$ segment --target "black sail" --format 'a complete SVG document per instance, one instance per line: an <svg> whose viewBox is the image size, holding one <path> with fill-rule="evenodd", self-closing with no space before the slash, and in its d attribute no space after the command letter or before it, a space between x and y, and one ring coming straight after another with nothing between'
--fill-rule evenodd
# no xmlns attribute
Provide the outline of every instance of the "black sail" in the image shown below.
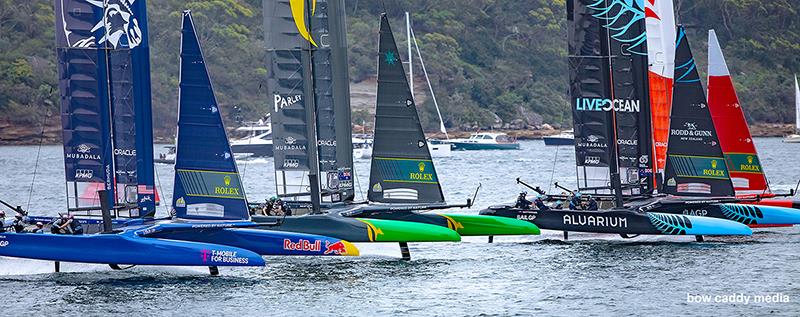
<svg viewBox="0 0 800 317"><path fill-rule="evenodd" d="M313 83L311 79L313 73L311 56L312 48L319 46L309 30L309 17L315 8L311 1L277 0L264 0L263 4L265 24L265 41L267 52L267 86L273 133L272 132L277 191L277 195L305 201L319 199L318 167L318 159L316 151L316 140Z"/></svg>
<svg viewBox="0 0 800 317"><path fill-rule="evenodd" d="M319 0L311 4L314 8L311 20L311 34L317 44L312 55L314 71L314 90L316 97L317 133L321 187L324 193L323 200L332 202L353 200L355 195L353 183L352 129L350 120L349 82L344 4L344 0Z"/></svg>
<svg viewBox="0 0 800 317"><path fill-rule="evenodd" d="M395 40L389 25L386 15L382 13L380 28L380 40L378 56L378 83L373 155L371 164L370 185L368 196L368 201L391 203L437 203L444 202L443 195L420 122L414 101L409 88L406 75Z"/></svg>
<svg viewBox="0 0 800 317"><path fill-rule="evenodd" d="M672 113L670 119L670 130L665 171L664 193L685 196L734 196L734 191L719 142L693 56L683 27L679 26L677 32L675 64L675 79L673 91Z"/></svg>
<svg viewBox="0 0 800 317"><path fill-rule="evenodd" d="M609 193L614 181L622 181L627 194L638 194L653 191L651 152L648 85L646 74L647 64L644 10L639 4L605 0L574 0L567 3L570 80L570 92L575 132L576 163L578 168L579 189L600 193Z"/></svg>

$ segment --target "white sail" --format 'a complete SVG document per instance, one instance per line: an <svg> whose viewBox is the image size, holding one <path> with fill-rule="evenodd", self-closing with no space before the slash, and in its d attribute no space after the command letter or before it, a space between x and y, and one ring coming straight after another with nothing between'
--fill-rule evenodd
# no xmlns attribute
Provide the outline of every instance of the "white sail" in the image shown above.
<svg viewBox="0 0 800 317"><path fill-rule="evenodd" d="M795 75L795 99L796 121L796 131L800 131L800 87L798 83L797 75Z"/></svg>

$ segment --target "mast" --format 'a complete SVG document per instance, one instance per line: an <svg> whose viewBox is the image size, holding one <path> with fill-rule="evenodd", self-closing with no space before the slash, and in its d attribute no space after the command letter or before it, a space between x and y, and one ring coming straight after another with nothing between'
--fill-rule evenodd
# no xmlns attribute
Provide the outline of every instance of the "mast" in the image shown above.
<svg viewBox="0 0 800 317"><path fill-rule="evenodd" d="M321 200L319 174L319 165L318 142L316 127L317 115L313 60L314 48L316 45L312 46L311 41L303 41L303 46L301 60L304 66L304 84L304 95L313 97L307 99L306 107L307 133L309 139L309 144L307 154L310 169L308 175L311 194L312 213L316 213L320 211ZM306 4L303 14L308 30L313 30L311 23L313 12L308 11L309 8L315 8L316 4L316 0L305 0Z"/></svg>
<svg viewBox="0 0 800 317"><path fill-rule="evenodd" d="M405 11L407 43L408 61L409 71L408 69L409 76L408 80L411 93L413 98L414 94L413 71L413 61L412 48L411 25L409 12Z"/></svg>

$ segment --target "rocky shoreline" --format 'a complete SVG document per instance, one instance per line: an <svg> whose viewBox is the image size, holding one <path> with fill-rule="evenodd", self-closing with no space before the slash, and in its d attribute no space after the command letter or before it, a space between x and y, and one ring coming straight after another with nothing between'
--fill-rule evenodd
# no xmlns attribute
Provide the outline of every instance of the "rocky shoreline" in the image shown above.
<svg viewBox="0 0 800 317"><path fill-rule="evenodd" d="M23 124L0 120L0 145L36 145L40 143L49 145L61 143L61 129L60 125L48 125L43 132L40 126L36 126L29 124ZM750 125L751 134L755 137L782 137L789 134L794 133L794 124L789 124L760 123ZM562 130L552 129L541 129L537 130L531 129L522 130L506 129L481 131L505 132L519 140L530 140L541 139L546 136L559 134ZM168 143L175 138L166 134L166 131L157 131L156 136L156 143ZM447 135L451 138L465 138L476 131L449 131ZM440 132L425 133L430 138L444 139L445 135Z"/></svg>

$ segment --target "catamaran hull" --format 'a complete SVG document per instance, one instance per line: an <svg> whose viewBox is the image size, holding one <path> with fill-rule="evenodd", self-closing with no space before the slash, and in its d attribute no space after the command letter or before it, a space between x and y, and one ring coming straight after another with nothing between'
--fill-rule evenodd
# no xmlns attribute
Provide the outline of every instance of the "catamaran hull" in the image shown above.
<svg viewBox="0 0 800 317"><path fill-rule="evenodd" d="M205 230L185 232L166 232L153 235L155 237L178 240L220 244L249 250L262 255L299 256L359 256L359 251L352 243L340 239L317 235L299 233L249 229L223 229L219 230Z"/></svg>
<svg viewBox="0 0 800 317"><path fill-rule="evenodd" d="M421 223L375 219L353 218L344 217L333 213L326 214L295 216L287 217L265 216L253 216L252 221L265 224L279 223L273 226L265 227L265 229L271 230L312 234L338 238L352 242L449 242L460 241L460 236L456 232L445 227Z"/></svg>
<svg viewBox="0 0 800 317"><path fill-rule="evenodd" d="M487 215L514 218L531 222L537 225L540 229L563 231L633 235L752 235L751 229L743 224L727 220L703 217L658 213L638 213L626 210L592 211L564 210L551 210L545 211L517 209L503 206L489 208L481 211L481 215Z"/></svg>
<svg viewBox="0 0 800 317"><path fill-rule="evenodd" d="M375 212L365 216L358 215L363 218L394 220L430 224L445 227L457 231L459 235L464 236L517 235L536 235L540 234L539 228L535 225L529 222L501 217L459 214L444 214L422 213L410 211L393 211L389 212Z"/></svg>
<svg viewBox="0 0 800 317"><path fill-rule="evenodd" d="M0 233L0 256L55 261L106 264L148 265L185 266L264 266L265 263L261 256L249 250L216 244L139 237L129 232L117 234L73 235L37 234Z"/></svg>
<svg viewBox="0 0 800 317"><path fill-rule="evenodd" d="M673 214L689 215L718 218L736 221L748 225L758 226L769 225L793 225L800 224L800 209L770 205L765 204L766 200L757 205L745 204L724 204L702 205L663 206L656 209L659 212Z"/></svg>

